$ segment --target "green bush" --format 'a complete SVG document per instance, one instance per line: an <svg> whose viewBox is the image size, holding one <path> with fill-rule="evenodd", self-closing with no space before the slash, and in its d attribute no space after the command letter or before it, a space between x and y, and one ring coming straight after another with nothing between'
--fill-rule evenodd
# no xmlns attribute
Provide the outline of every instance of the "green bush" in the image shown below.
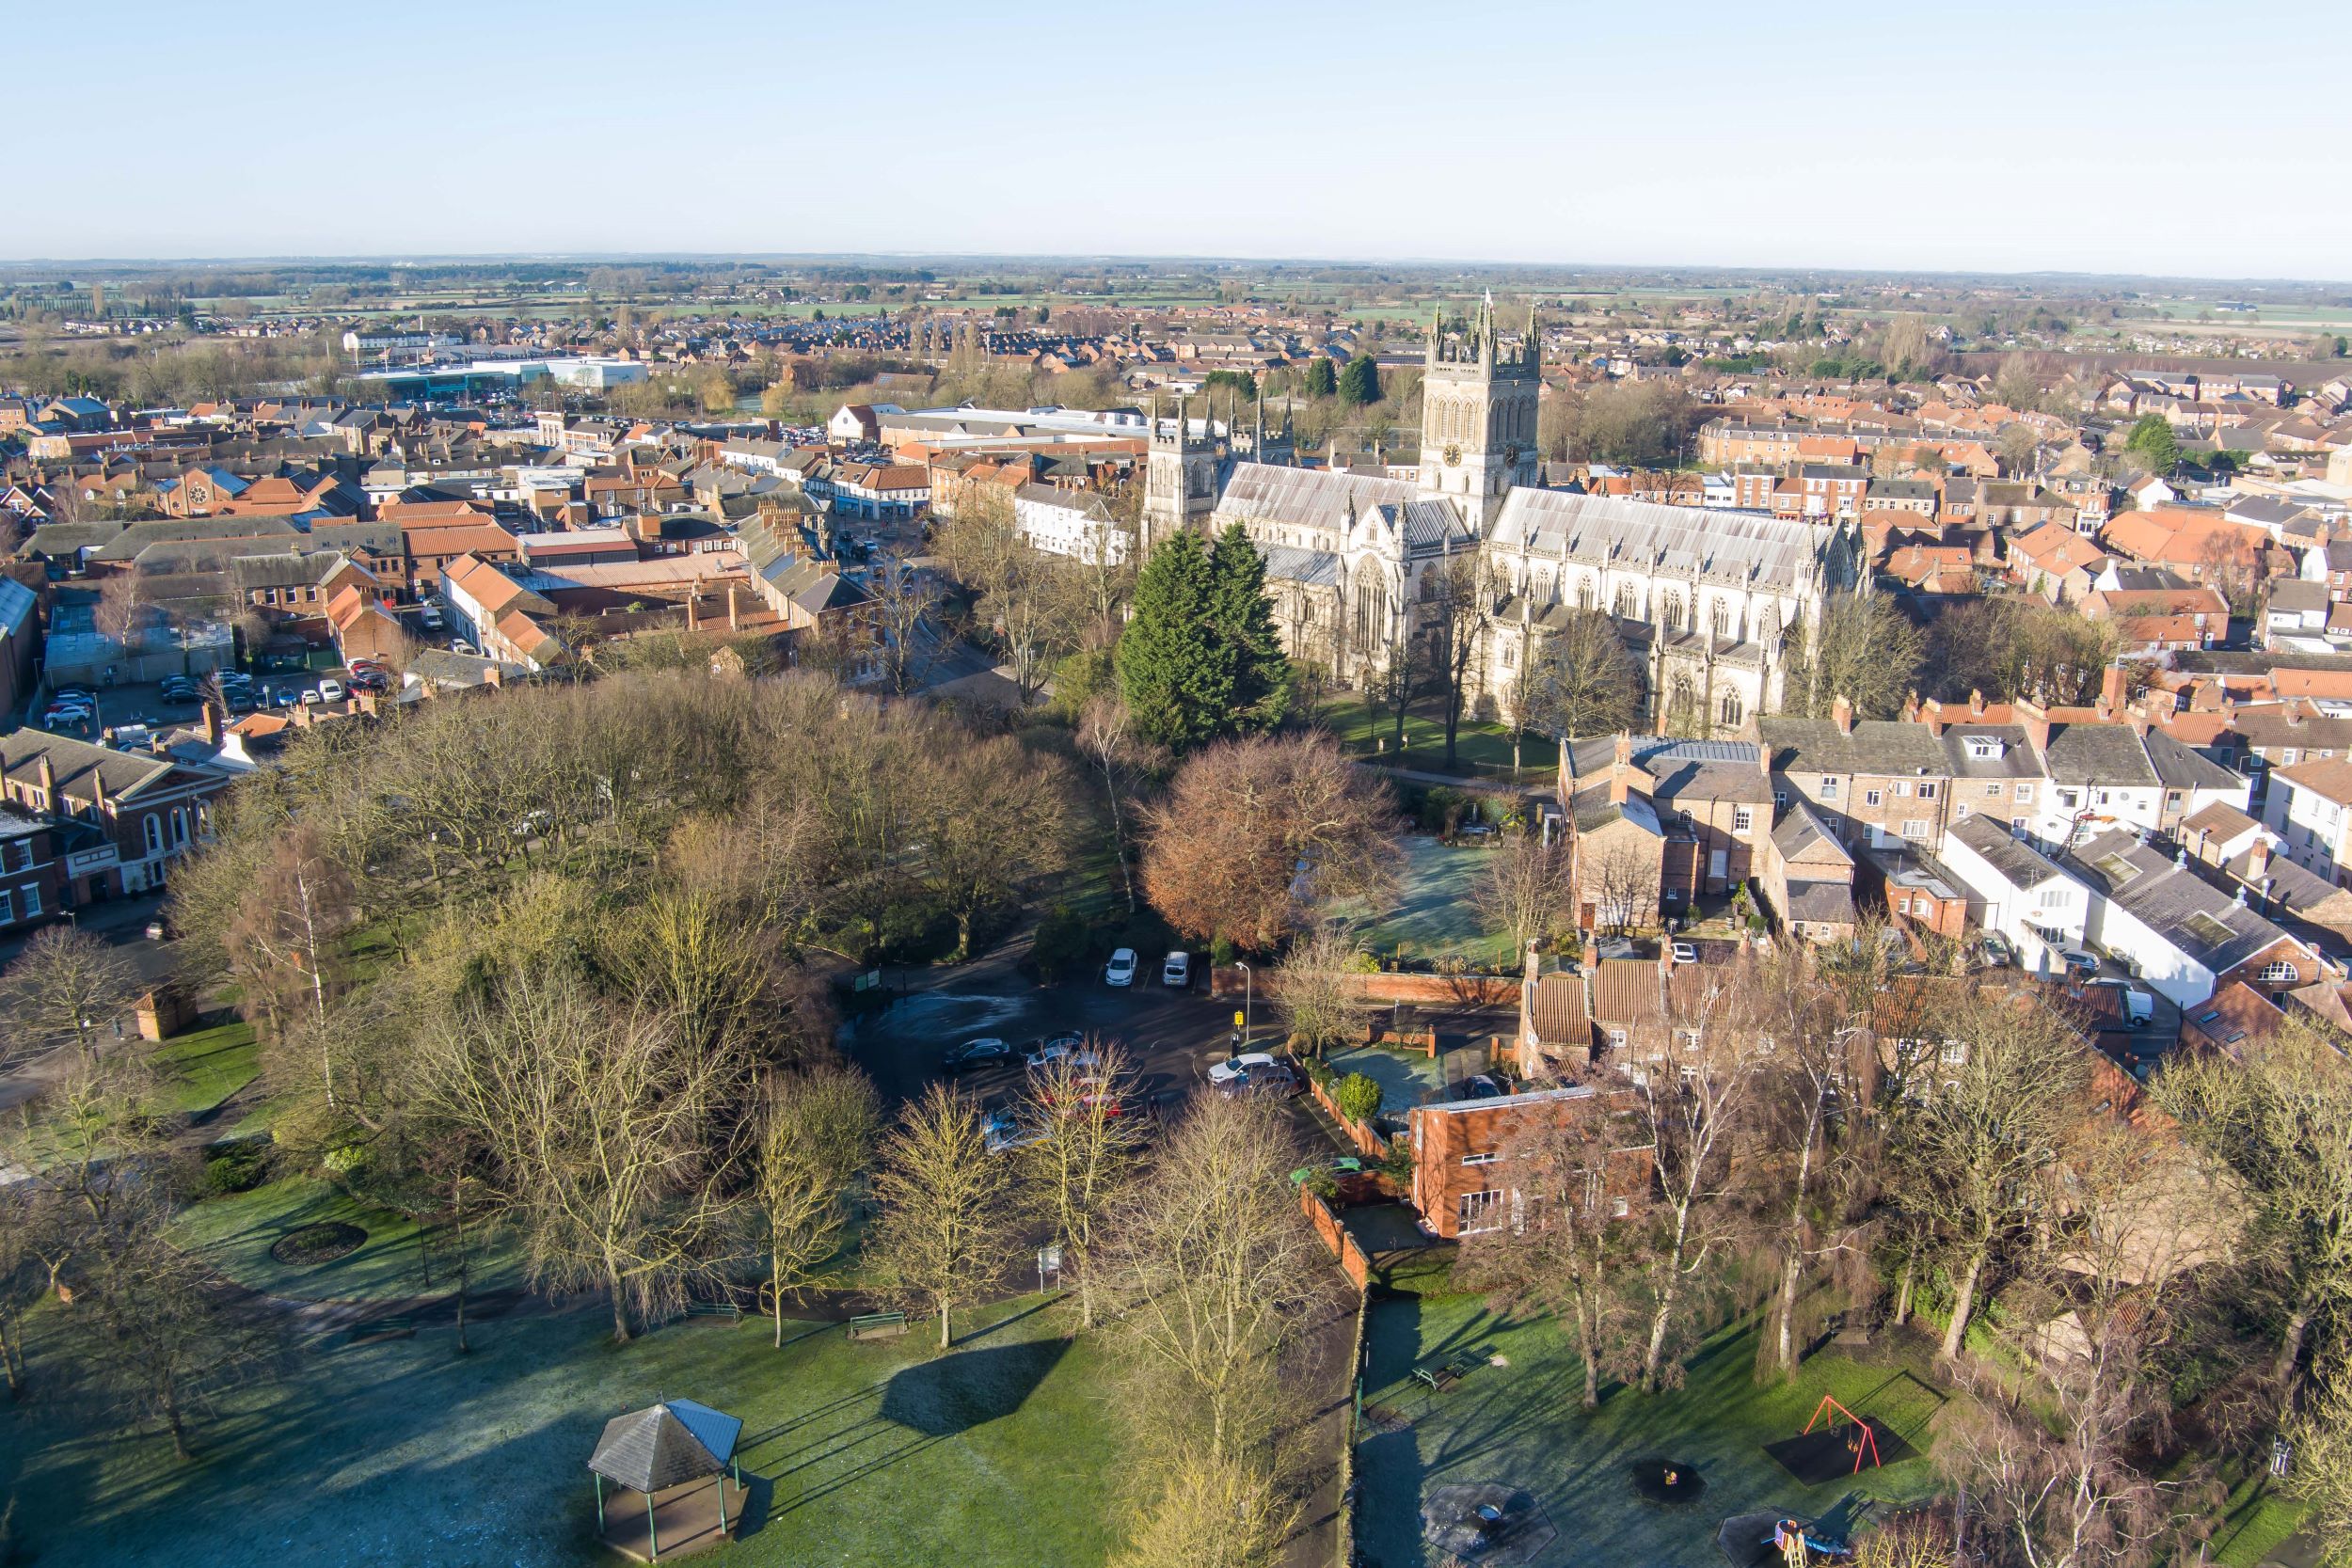
<svg viewBox="0 0 2352 1568"><path fill-rule="evenodd" d="M1344 1116L1359 1123L1368 1122L1380 1109L1383 1100L1382 1088L1375 1080L1360 1072L1351 1072L1341 1078L1331 1092L1334 1102Z"/></svg>
<svg viewBox="0 0 2352 1568"><path fill-rule="evenodd" d="M1334 1069L1320 1056L1301 1049L1302 1037L1294 1035L1291 1039L1291 1051L1297 1059L1310 1081L1328 1090L1337 1076Z"/></svg>
<svg viewBox="0 0 2352 1568"><path fill-rule="evenodd" d="M1057 905L1040 919L1030 950L1041 981L1054 981L1084 967L1092 941L1088 920L1065 905Z"/></svg>
<svg viewBox="0 0 2352 1568"><path fill-rule="evenodd" d="M203 1182L207 1192L216 1196L246 1192L261 1184L267 1177L269 1165L269 1146L260 1142L246 1142L223 1146L205 1154L203 1167Z"/></svg>
<svg viewBox="0 0 2352 1568"><path fill-rule="evenodd" d="M1210 950L1210 960L1213 967L1228 967L1235 961L1236 949L1230 938L1220 935L1213 940Z"/></svg>
<svg viewBox="0 0 2352 1568"><path fill-rule="evenodd" d="M350 1182L358 1182L365 1178L370 1160L370 1151L364 1147L354 1144L329 1149L322 1157L321 1165L329 1174L340 1177Z"/></svg>

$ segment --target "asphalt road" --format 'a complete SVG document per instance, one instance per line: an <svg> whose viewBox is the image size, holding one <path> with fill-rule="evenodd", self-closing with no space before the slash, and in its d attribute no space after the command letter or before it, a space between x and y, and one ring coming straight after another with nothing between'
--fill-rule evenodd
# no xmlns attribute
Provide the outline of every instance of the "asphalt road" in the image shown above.
<svg viewBox="0 0 2352 1568"><path fill-rule="evenodd" d="M1174 1104L1204 1082L1207 1069L1226 1056L1234 1007L1207 998L1204 968L1196 957L1196 983L1185 990L1172 990L1158 982L1160 953L1144 954L1144 970L1131 988L1110 988L1096 975L1046 988L1032 984L1012 967L1025 948L1014 947L961 967L885 972L889 986L906 989L888 1007L850 1020L838 1036L845 1053L869 1073L889 1101L911 1098L938 1076L942 1053L965 1040L985 1036L1003 1037L1018 1048L1038 1037L1073 1030L1125 1049L1138 1093L1154 1105ZM1023 1076L1017 1061L1011 1066L967 1074L964 1085L987 1101L1009 1101L1021 1090ZM1255 1048L1267 1049L1279 1027L1268 1007L1258 1003L1254 1010Z"/></svg>

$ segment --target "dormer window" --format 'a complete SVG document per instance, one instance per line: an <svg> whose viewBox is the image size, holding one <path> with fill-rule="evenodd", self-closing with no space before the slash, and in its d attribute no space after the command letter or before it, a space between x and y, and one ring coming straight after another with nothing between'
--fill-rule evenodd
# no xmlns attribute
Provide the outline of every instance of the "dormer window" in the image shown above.
<svg viewBox="0 0 2352 1568"><path fill-rule="evenodd" d="M2001 742L1991 736L1972 736L1964 738L1967 758L1974 761L1987 761L1997 760L2003 755L2004 748Z"/></svg>

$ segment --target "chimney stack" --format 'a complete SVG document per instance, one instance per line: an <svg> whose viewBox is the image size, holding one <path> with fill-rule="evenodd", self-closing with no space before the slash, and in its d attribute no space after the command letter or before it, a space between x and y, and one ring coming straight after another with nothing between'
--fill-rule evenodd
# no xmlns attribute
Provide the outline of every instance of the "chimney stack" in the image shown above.
<svg viewBox="0 0 2352 1568"><path fill-rule="evenodd" d="M485 660L484 678L485 685L494 688L502 687L503 680L502 666L498 660Z"/></svg>
<svg viewBox="0 0 2352 1568"><path fill-rule="evenodd" d="M2126 705L2126 675L2122 664L2110 664L2104 670L2100 704L2101 707L2110 714L2121 711Z"/></svg>
<svg viewBox="0 0 2352 1568"><path fill-rule="evenodd" d="M699 630L699 601L701 581L698 576L690 586L690 593L686 604L686 628L691 633Z"/></svg>
<svg viewBox="0 0 2352 1568"><path fill-rule="evenodd" d="M1981 689L1972 689L1969 694L1968 709L1971 720L1981 720L1984 716L1986 705Z"/></svg>
<svg viewBox="0 0 2352 1568"><path fill-rule="evenodd" d="M1833 706L1833 720L1841 735L1851 736L1853 724L1852 705L1847 696L1841 694L1836 697Z"/></svg>
<svg viewBox="0 0 2352 1568"><path fill-rule="evenodd" d="M47 752L43 752L38 757L37 771L41 793L43 810L52 815L58 815L56 792L56 776L53 761Z"/></svg>
<svg viewBox="0 0 2352 1568"><path fill-rule="evenodd" d="M1632 746L1629 732L1621 731L1617 737L1611 773L1610 799L1612 804L1622 805L1629 799L1631 768Z"/></svg>
<svg viewBox="0 0 2352 1568"><path fill-rule="evenodd" d="M728 580L726 593L727 613L727 622L730 632L740 631L740 622L737 585L733 579Z"/></svg>
<svg viewBox="0 0 2352 1568"><path fill-rule="evenodd" d="M2245 879L2249 882L2259 882L2266 878L2270 851L2267 838L2259 833L2249 851Z"/></svg>
<svg viewBox="0 0 2352 1568"><path fill-rule="evenodd" d="M2047 711L2039 702L2020 696L2012 705L2017 722L2024 728L2030 743L2037 752L2046 752L2050 738L2051 723Z"/></svg>
<svg viewBox="0 0 2352 1568"><path fill-rule="evenodd" d="M220 705L207 700L203 707L204 732L207 745L217 751L222 745L224 737L224 721Z"/></svg>

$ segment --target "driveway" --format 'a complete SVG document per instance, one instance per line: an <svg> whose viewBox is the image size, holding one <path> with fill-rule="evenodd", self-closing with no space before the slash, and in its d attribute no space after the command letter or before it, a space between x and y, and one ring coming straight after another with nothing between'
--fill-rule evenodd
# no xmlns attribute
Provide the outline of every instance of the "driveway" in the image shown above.
<svg viewBox="0 0 2352 1568"><path fill-rule="evenodd" d="M963 1040L984 1036L1004 1037L1017 1047L1040 1036L1073 1030L1124 1047L1142 1092L1154 1106L1174 1103L1202 1080L1209 1066L1225 1058L1234 1008L1208 998L1204 978L1183 991L1157 983L1159 954L1144 954L1144 970L1131 988L1110 988L1095 974L1049 987L1035 986L1012 966L1026 951L1023 944L962 966L883 971L886 989L903 991L888 1006L848 1022L837 1036L844 1052L873 1078L887 1101L910 1099L937 1076L941 1053ZM986 1101L1010 1100L1022 1085L1018 1065L968 1075L964 1084ZM1269 1008L1255 1008L1256 1041L1263 1049L1278 1031Z"/></svg>

